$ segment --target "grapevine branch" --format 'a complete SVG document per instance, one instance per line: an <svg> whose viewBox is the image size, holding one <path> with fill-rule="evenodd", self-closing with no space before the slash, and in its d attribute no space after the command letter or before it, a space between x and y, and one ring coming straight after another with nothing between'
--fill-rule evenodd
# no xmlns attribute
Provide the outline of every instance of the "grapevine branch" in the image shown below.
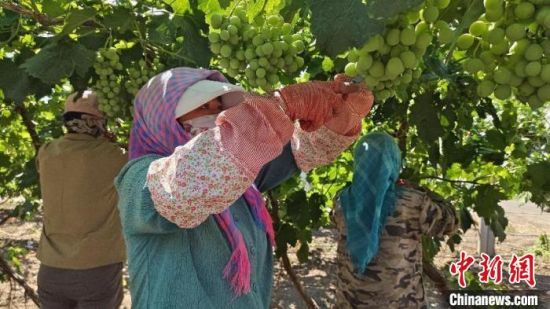
<svg viewBox="0 0 550 309"><path fill-rule="evenodd" d="M33 288L28 285L24 278L22 278L19 274L15 273L9 265L5 260L4 257L0 256L0 271L10 277L10 279L11 279L17 283L25 290L25 294L29 296L34 303L38 306L40 306L39 303L38 295L36 293Z"/></svg>
<svg viewBox="0 0 550 309"><path fill-rule="evenodd" d="M21 27L21 23L18 19L17 26L17 28L13 31L12 32L11 36L6 41L1 43L0 45L1 47L9 45L11 41L15 39L19 33Z"/></svg>
<svg viewBox="0 0 550 309"><path fill-rule="evenodd" d="M319 307L313 299L307 293L304 288L299 282L297 276L294 271L291 264L287 253L284 253L281 258L283 265L292 282L307 305L309 309L318 309Z"/></svg>
<svg viewBox="0 0 550 309"><path fill-rule="evenodd" d="M3 217L0 221L0 226L1 226L6 223L9 219L14 217L12 213L9 213L4 216L6 217Z"/></svg>
<svg viewBox="0 0 550 309"><path fill-rule="evenodd" d="M456 47L457 43L457 39L455 38L452 43L449 49L449 51L445 60L445 63L449 63L451 61L453 54L453 52ZM468 16L474 8L476 1L471 1L469 5L464 14L464 16ZM461 34L465 27L464 22L465 21L462 21L459 26L457 30L454 30L460 32Z"/></svg>
<svg viewBox="0 0 550 309"><path fill-rule="evenodd" d="M313 299L307 292L303 286L299 281L297 276L293 269L289 258L287 253L285 252L281 258L283 266L285 270L289 276L294 286L304 301L307 305L309 309L318 309L319 307ZM268 191L268 195L270 202L272 206L272 216L274 224L280 224L280 219L278 215L279 206L278 202L274 197L272 191Z"/></svg>
<svg viewBox="0 0 550 309"><path fill-rule="evenodd" d="M441 177L435 176L431 176L427 177L423 177L420 179L434 179L444 181L455 184L466 184L479 185L482 184L476 181L469 181L457 180L453 180Z"/></svg>
<svg viewBox="0 0 550 309"><path fill-rule="evenodd" d="M25 8L20 6L15 3L9 2L1 2L0 7L5 9L16 13L20 15L29 17L35 19L36 21L44 26L49 26L54 25L61 24L65 21L60 18L50 18L45 14L36 12Z"/></svg>
<svg viewBox="0 0 550 309"><path fill-rule="evenodd" d="M1 226L6 223L9 219L15 217L14 212L12 211L2 211L2 215L3 215L2 219L0 219L0 226ZM5 198L1 200L0 201L0 206L10 200L9 199L9 198Z"/></svg>
<svg viewBox="0 0 550 309"><path fill-rule="evenodd" d="M425 259L423 259L423 273L429 278L433 281L436 287L445 297L446 300L449 293L450 289L450 288L447 280L433 264L433 263Z"/></svg>
<svg viewBox="0 0 550 309"><path fill-rule="evenodd" d="M409 128L409 124L408 122L405 118L401 123L397 133L396 133L398 140L398 144L400 149L403 154L403 156L405 156L407 152L407 135Z"/></svg>
<svg viewBox="0 0 550 309"><path fill-rule="evenodd" d="M0 2L0 7L7 10L14 12L22 16L29 17L33 19L43 26L46 27L63 24L66 20L63 18L52 18L43 13L31 10L18 5L12 2ZM91 20L83 23L83 25L90 27L99 27L102 26L95 21Z"/></svg>
<svg viewBox="0 0 550 309"><path fill-rule="evenodd" d="M143 36L139 27L139 24L135 21L133 22L140 44L142 47L144 51L148 51L148 45L152 48L156 48L159 52L165 53L171 56L188 62L196 65L196 62L192 59L183 55L167 50L161 46L150 43L147 42Z"/></svg>

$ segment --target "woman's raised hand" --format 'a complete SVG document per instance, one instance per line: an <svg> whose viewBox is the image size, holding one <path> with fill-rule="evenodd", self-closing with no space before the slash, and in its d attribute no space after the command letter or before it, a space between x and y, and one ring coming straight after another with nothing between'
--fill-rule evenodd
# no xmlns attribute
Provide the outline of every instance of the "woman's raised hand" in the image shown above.
<svg viewBox="0 0 550 309"><path fill-rule="evenodd" d="M308 82L286 86L279 90L279 93L286 105L286 114L293 120L299 120L303 129L307 131L315 131L332 118L334 109L339 105L343 104L343 95L336 91L339 86L335 81L330 82L312 81Z"/></svg>
<svg viewBox="0 0 550 309"><path fill-rule="evenodd" d="M337 133L344 135L352 135L357 133L360 129L361 121L371 110L374 100L372 93L367 89L365 83L352 83L352 79L340 73L335 78L334 82L337 90L342 96L344 100L342 104L336 106L333 111L333 117L326 123L326 127Z"/></svg>

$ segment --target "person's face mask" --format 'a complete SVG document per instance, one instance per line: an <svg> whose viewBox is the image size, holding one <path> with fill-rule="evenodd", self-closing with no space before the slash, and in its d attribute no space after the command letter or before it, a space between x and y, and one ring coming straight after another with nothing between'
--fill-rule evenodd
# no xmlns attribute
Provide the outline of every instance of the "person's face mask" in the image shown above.
<svg viewBox="0 0 550 309"><path fill-rule="evenodd" d="M183 123L184 128L190 132L193 136L195 136L207 130L215 127L215 121L218 115L219 114L211 114L213 115L208 115L199 117L185 121Z"/></svg>

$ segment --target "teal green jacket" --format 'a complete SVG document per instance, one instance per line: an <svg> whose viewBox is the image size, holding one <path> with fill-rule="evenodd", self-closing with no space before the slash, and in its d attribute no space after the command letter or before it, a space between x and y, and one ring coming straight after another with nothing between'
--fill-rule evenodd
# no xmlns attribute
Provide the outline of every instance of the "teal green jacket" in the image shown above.
<svg viewBox="0 0 550 309"><path fill-rule="evenodd" d="M251 293L236 298L231 289L229 284L223 277L223 270L231 255L230 247L212 216L195 229L182 229L159 215L155 209L148 189L145 184L147 171L151 162L161 157L154 155L149 155L131 161L123 168L115 181L119 196L119 208L128 257L129 282L133 309L188 308L269 308L271 300L273 256L266 234L256 224L242 196L230 206L230 210L246 242L251 266ZM273 188L292 176L298 169L291 152L290 145L287 145L280 156L264 166L255 181L256 186L263 192Z"/></svg>

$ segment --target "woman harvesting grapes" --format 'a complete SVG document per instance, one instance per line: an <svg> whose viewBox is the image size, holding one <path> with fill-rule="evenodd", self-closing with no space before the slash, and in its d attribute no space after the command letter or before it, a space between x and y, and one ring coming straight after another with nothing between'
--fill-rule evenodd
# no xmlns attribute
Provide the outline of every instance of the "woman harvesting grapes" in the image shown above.
<svg viewBox="0 0 550 309"><path fill-rule="evenodd" d="M333 218L339 233L337 255L336 308L342 309L347 308L427 308L422 277L422 235L440 238L446 235L452 235L458 227L458 221L454 208L441 197L424 188L419 187L403 180L398 181L401 164L400 150L392 137L386 133L374 132L360 139L354 151L354 169L352 183L342 190L335 201Z"/></svg>
<svg viewBox="0 0 550 309"><path fill-rule="evenodd" d="M155 76L141 89L136 98L134 122L130 139L130 160L115 181L120 195L119 205L129 258L130 289L134 308L268 308L270 303L272 280L272 249L274 233L270 217L260 193L276 186L300 169L306 171L331 161L355 140L361 129L361 120L372 107L372 95L362 87L345 87L343 77L331 82L313 82L287 86L269 97L242 92L241 88L227 83L218 71L184 68L176 68ZM298 119L301 125L293 125Z"/></svg>
<svg viewBox="0 0 550 309"><path fill-rule="evenodd" d="M66 99L63 121L66 132L63 136L44 144L40 149L36 158L37 170L40 176L40 183L44 212L44 222L37 255L41 263L37 280L39 298L41 308L118 308L123 299L122 274L123 263L126 257L117 204L117 197L113 180L128 160L127 154L113 142L112 135L106 128L107 118L99 109L100 102L94 92L86 90L80 95L74 93Z"/></svg>

